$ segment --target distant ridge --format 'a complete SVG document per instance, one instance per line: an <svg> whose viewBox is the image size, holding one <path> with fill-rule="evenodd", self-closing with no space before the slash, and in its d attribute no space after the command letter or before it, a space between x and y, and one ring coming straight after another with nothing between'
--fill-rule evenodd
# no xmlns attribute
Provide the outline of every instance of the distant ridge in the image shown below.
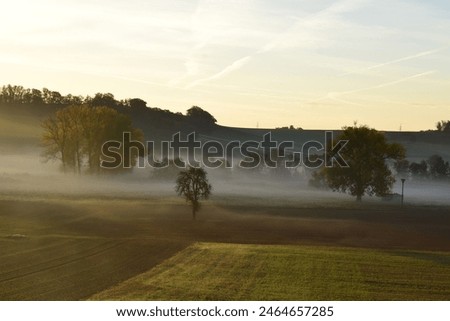
<svg viewBox="0 0 450 321"><path fill-rule="evenodd" d="M70 94L63 96L59 92L48 90L27 89L21 86L6 85L0 89L0 111L2 130L0 128L0 138L9 137L9 142L23 143L27 142L33 145L38 144L40 133L40 122L58 110L73 104L86 104L93 107L98 106L107 106L127 115L132 119L134 126L142 129L146 139L155 141L168 140L176 133L180 131L183 136L195 131L199 140L217 140L224 143L234 140L243 141L247 140L260 141L265 134L270 132L275 141L293 141L298 149L306 141L313 140L324 142L326 130L307 130L283 128L279 129L244 128L222 126L212 122L206 123L197 121L189 116L156 107L149 107L145 101L139 98L116 100L111 93L98 93L92 97L74 96ZM450 137L448 133L435 131L413 132L401 132L385 131L388 140L401 143L406 147L408 158L413 160L426 158L433 154L440 154L446 159L450 159ZM336 136L340 130L334 130ZM209 113L205 112L215 120Z"/></svg>

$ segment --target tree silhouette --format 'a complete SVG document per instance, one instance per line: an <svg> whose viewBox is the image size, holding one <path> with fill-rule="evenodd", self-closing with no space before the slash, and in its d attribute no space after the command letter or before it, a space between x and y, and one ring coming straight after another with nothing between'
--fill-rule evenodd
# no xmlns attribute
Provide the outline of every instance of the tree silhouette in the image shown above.
<svg viewBox="0 0 450 321"><path fill-rule="evenodd" d="M144 111L147 107L147 102L139 98L133 98L128 100L128 106L129 104L130 108L139 109L144 109Z"/></svg>
<svg viewBox="0 0 450 321"><path fill-rule="evenodd" d="M442 121L437 122L436 127L437 131L442 132L450 133L450 120L444 121L446 120L442 120Z"/></svg>
<svg viewBox="0 0 450 321"><path fill-rule="evenodd" d="M180 196L184 196L187 202L191 202L192 209L193 219L196 220L196 213L200 208L200 199L208 199L211 193L212 187L209 183L207 177L207 173L203 168L199 168L189 167L188 169L179 173L176 182L176 191Z"/></svg>
<svg viewBox="0 0 450 321"><path fill-rule="evenodd" d="M387 194L395 181L395 179L392 174L386 163L387 159L400 160L405 158L405 150L400 144L387 142L384 134L364 126L345 127L342 133L338 136L337 140L348 140L348 143L340 153L349 166L345 167L335 166L322 168L322 174L329 187L336 191L347 192L355 196L359 202L364 194L381 196ZM332 157L331 150L326 157Z"/></svg>
<svg viewBox="0 0 450 321"><path fill-rule="evenodd" d="M141 130L133 127L131 120L128 116L124 115L109 107L89 107L85 105L74 105L59 110L52 116L45 120L42 124L44 131L42 137L43 148L44 147L44 156L48 159L55 159L60 160L64 171L72 169L77 173L81 174L83 165L87 167L90 173L98 173L102 170L100 165L103 158L101 151L102 145L109 140L122 141L123 133L129 132L134 140L143 141L143 134ZM137 158L137 151L133 149L129 150L124 148L119 151L122 155L122 159L131 159L131 166L135 165ZM118 167L116 172L124 168Z"/></svg>
<svg viewBox="0 0 450 321"><path fill-rule="evenodd" d="M414 176L425 178L427 176L428 166L427 162L423 160L419 163L413 162L409 165L409 169L410 173Z"/></svg>
<svg viewBox="0 0 450 321"><path fill-rule="evenodd" d="M443 178L448 176L450 170L450 166L448 161L447 163L440 155L432 155L428 160L427 162L429 166L431 178Z"/></svg>
<svg viewBox="0 0 450 321"><path fill-rule="evenodd" d="M191 108L187 110L186 115L188 118L195 122L202 124L206 126L210 126L216 123L217 121L210 113L197 106L192 106Z"/></svg>
<svg viewBox="0 0 450 321"><path fill-rule="evenodd" d="M93 98L88 101L87 102L88 105L93 106L97 106L112 107L110 108L116 107L118 103L115 99L113 94L109 93L104 93L106 94L101 93L97 93Z"/></svg>

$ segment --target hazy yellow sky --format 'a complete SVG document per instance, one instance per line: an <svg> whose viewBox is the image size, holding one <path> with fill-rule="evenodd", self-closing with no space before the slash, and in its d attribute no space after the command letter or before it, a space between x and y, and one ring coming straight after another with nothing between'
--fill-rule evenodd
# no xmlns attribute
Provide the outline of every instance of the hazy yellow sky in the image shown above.
<svg viewBox="0 0 450 321"><path fill-rule="evenodd" d="M183 112L193 105L198 105L212 113L222 125L249 127L278 127L292 124L306 129L323 128L339 128L357 121L379 129L392 130L416 130L432 128L438 120L450 119L450 2L446 0L344 0L216 1L120 0L99 1L76 0L2 1L0 15L0 85L11 83L36 88L46 87L68 94L92 95L97 92L112 92L117 99L141 97L151 106Z"/></svg>

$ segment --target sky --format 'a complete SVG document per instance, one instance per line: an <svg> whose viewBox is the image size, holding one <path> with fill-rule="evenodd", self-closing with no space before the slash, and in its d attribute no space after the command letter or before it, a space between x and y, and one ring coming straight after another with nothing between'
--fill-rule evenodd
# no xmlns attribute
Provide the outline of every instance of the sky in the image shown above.
<svg viewBox="0 0 450 321"><path fill-rule="evenodd" d="M0 0L0 85L15 84L30 88L50 88L64 94L93 95L98 92L114 94L117 99L142 97L150 106L183 113L194 104L210 112L221 124L226 126L271 128L292 125L306 129L337 129L355 122L382 130L414 131L434 128L437 121L450 119L450 2L446 0L277 0L178 1L166 0L29 0Z"/></svg>

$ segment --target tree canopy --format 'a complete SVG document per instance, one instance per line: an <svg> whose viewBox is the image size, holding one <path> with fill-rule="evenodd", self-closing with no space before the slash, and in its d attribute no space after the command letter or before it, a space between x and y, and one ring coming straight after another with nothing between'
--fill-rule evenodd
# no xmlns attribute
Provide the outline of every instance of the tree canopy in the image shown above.
<svg viewBox="0 0 450 321"><path fill-rule="evenodd" d="M99 173L101 170L100 164L102 160L101 147L106 141L111 140L122 141L123 132L130 132L134 140L143 141L143 135L141 131L133 127L129 117L119 113L115 110L107 107L91 107L84 105L74 105L59 110L52 116L45 120L42 125L44 130L42 138L44 149L44 156L48 159L56 159L61 161L63 171L72 170L80 174L83 168L87 168L89 173ZM125 153L136 151L121 150L122 157L128 157L132 159L132 165L135 165L137 155L129 155Z"/></svg>
<svg viewBox="0 0 450 321"><path fill-rule="evenodd" d="M442 132L450 133L450 120L445 121L443 120L438 122L437 121L436 127L437 131Z"/></svg>
<svg viewBox="0 0 450 321"><path fill-rule="evenodd" d="M193 219L195 220L196 216L196 212L200 209L200 199L208 199L211 193L212 187L209 183L207 177L207 173L203 168L199 168L189 167L187 170L181 171L178 175L176 182L176 191L179 195L184 197L186 201L191 203Z"/></svg>
<svg viewBox="0 0 450 321"><path fill-rule="evenodd" d="M449 162L447 162L439 155L432 155L428 160L429 169L430 175L433 178L443 178L447 177L450 173L450 167Z"/></svg>
<svg viewBox="0 0 450 321"><path fill-rule="evenodd" d="M191 108L187 110L186 116L187 116L194 121L197 122L201 123L205 125L212 125L216 123L217 121L211 114L201 108L197 106L192 106Z"/></svg>
<svg viewBox="0 0 450 321"><path fill-rule="evenodd" d="M405 155L405 150L400 144L387 142L384 134L366 126L355 126L353 127L345 127L342 133L338 136L336 140L347 140L348 142L340 154L347 163L348 167L335 166L322 168L320 173L329 187L336 191L347 192L354 196L360 201L364 194L381 196L387 194L395 181L395 180L387 164L387 159L398 160L404 159ZM327 157L334 156L329 153Z"/></svg>

